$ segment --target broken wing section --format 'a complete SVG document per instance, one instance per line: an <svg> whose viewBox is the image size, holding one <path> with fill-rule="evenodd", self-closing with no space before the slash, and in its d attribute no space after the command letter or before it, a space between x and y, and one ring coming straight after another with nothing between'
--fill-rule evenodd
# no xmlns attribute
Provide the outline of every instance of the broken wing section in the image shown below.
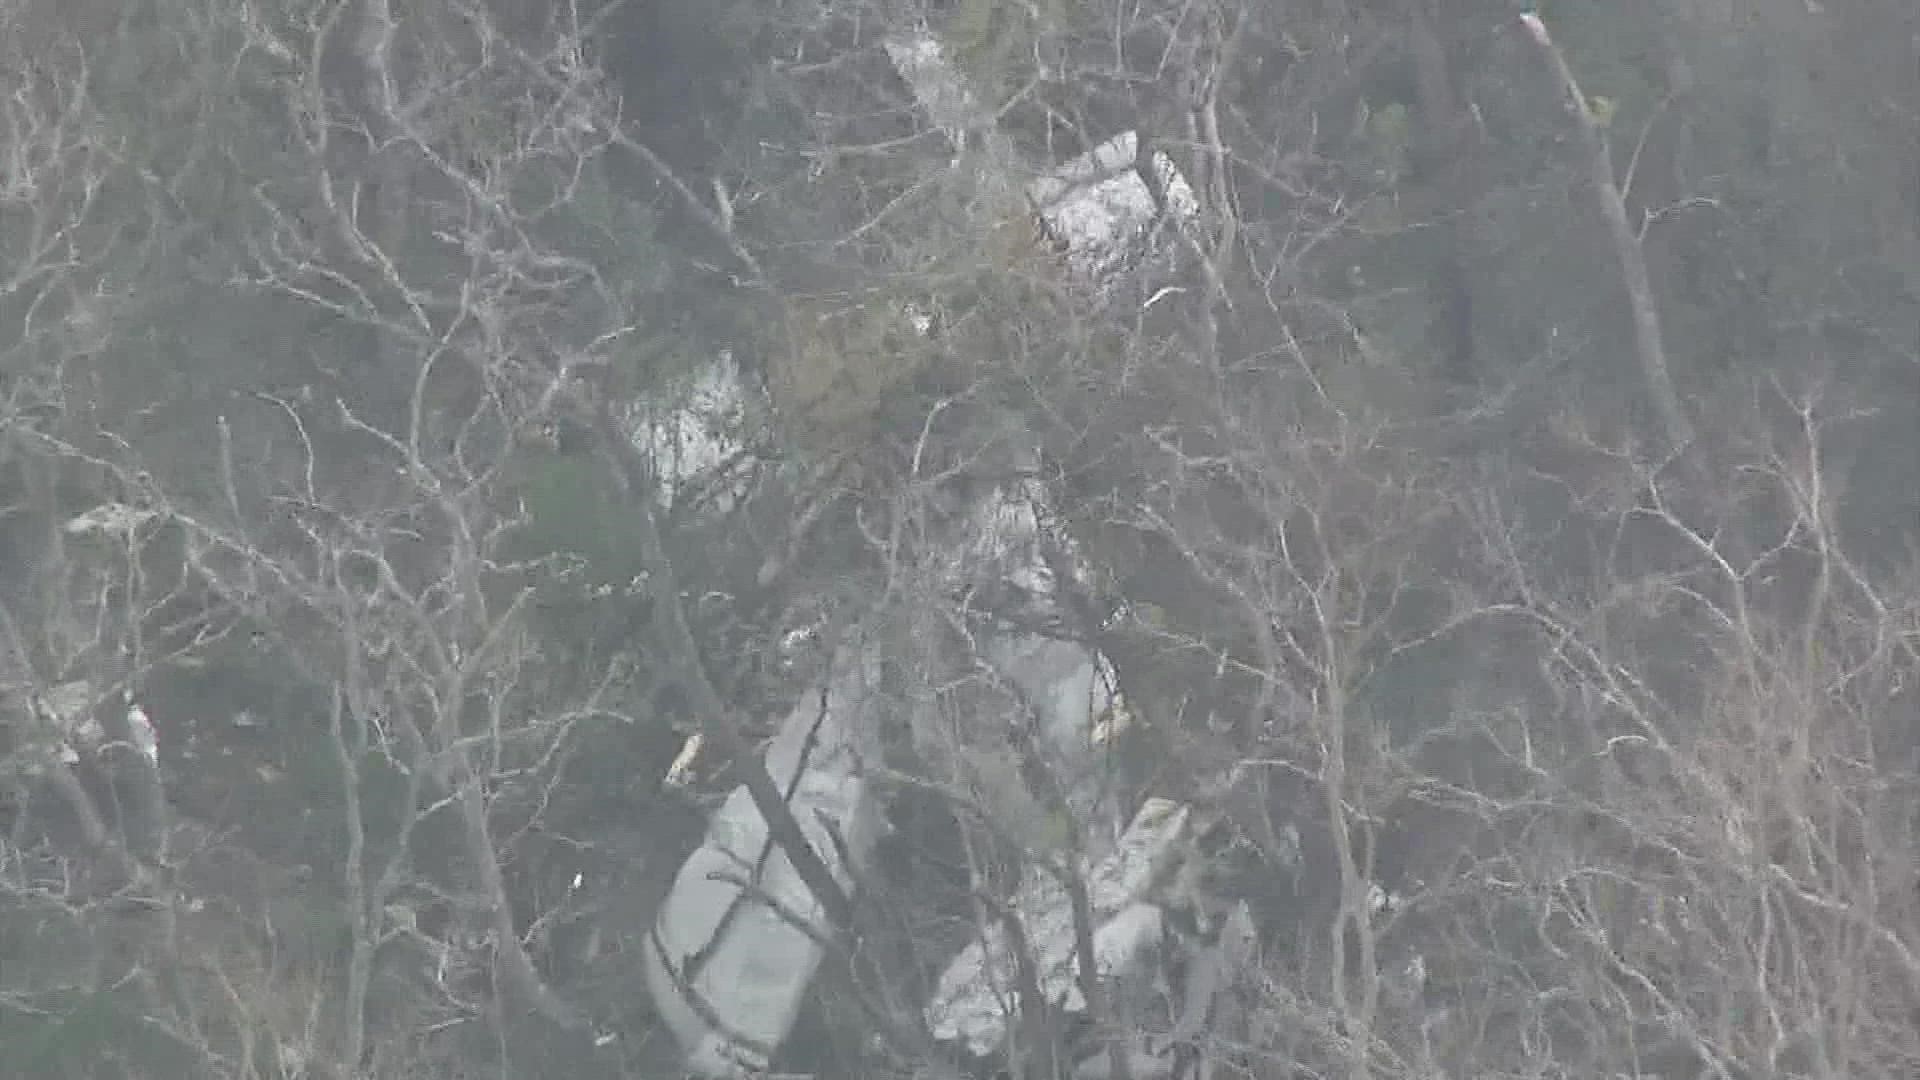
<svg viewBox="0 0 1920 1080"><path fill-rule="evenodd" d="M645 978L658 1012L682 1048L689 1070L708 1077L730 1077L765 1068L791 1029L835 927L779 847L744 787L734 789L712 819L703 845L686 860L660 910L646 951ZM877 799L865 775L865 763L877 760L878 740L872 690L877 680L877 655L841 655L825 688L806 696L785 720L764 756L769 775L788 793L787 801L807 839L845 889L868 866L883 823Z"/></svg>
<svg viewBox="0 0 1920 1080"><path fill-rule="evenodd" d="M1031 711L1043 741L1047 765L1055 770L1073 818L1087 831L1086 844L1095 858L1106 853L1125 824L1124 809L1113 785L1113 755L1101 745L1125 715L1112 663L1098 649L1079 638L1083 629L1071 625L1057 572L1067 574L1083 589L1088 575L1079 552L1050 509L1047 487L1034 476L995 486L971 509L964 534L951 541L945 575L982 619L976 642L981 657ZM1003 738L996 725L978 725L976 734L997 741Z"/></svg>
<svg viewBox="0 0 1920 1080"><path fill-rule="evenodd" d="M1162 910L1148 900L1148 892L1177 858L1191 813L1187 805L1153 797L1142 805L1111 854L1095 863L1085 878L1096 928L1093 941L1096 962L1104 975L1131 971L1161 938ZM1002 1047L1017 1009L1015 973L1018 965L1004 927L995 923L955 958L943 974L925 1013L936 1039L961 1043L975 1056L986 1057ZM1070 1012L1085 1011L1076 983L1072 907L1068 893L1055 876L1035 874L1012 904L1022 923L1044 997Z"/></svg>
<svg viewBox="0 0 1920 1080"><path fill-rule="evenodd" d="M1193 189L1166 152L1154 150L1142 162L1137 132L1125 131L1029 184L1029 194L1049 232L1063 243L1076 276L1107 290L1127 268L1154 249L1151 235L1156 224L1164 221L1183 228L1198 218L1199 204Z"/></svg>

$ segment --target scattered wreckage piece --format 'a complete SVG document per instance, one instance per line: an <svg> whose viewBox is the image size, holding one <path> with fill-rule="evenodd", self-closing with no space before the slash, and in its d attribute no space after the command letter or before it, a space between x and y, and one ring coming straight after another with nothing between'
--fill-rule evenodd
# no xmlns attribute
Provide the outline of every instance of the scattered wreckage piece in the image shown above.
<svg viewBox="0 0 1920 1080"><path fill-rule="evenodd" d="M659 913L645 951L645 978L657 1010L683 1050L688 1070L706 1077L737 1077L764 1070L790 1031L830 938L839 931L777 843L744 786L734 789L710 821L705 841L683 864ZM801 700L784 722L764 755L768 773L788 794L787 802L812 847L843 888L850 889L857 874L867 869L884 824L876 795L864 775L866 762L879 760L878 732L871 691L879 676L876 652L843 652L825 687Z"/></svg>
<svg viewBox="0 0 1920 1080"><path fill-rule="evenodd" d="M963 153L981 137L991 137L1004 148L1005 139L997 136L994 116L981 103L952 64L938 40L925 32L888 38L882 45L893 67L928 120L945 135L956 151Z"/></svg>
<svg viewBox="0 0 1920 1080"><path fill-rule="evenodd" d="M68 766L80 762L82 753L93 754L115 745L95 710L107 707L92 682L83 679L61 683L39 693L25 692L13 705L28 721L14 734L27 772L38 773L49 759ZM127 744L150 765L158 765L158 737L149 715L129 691L117 695L125 711Z"/></svg>
<svg viewBox="0 0 1920 1080"><path fill-rule="evenodd" d="M749 435L754 412L763 405L761 396L730 349L724 349L666 393L656 395L634 406L627 422L634 444L652 464L658 480L656 498L664 508L673 508L698 496L705 496L722 513L746 494L748 478L739 467L751 454Z"/></svg>
<svg viewBox="0 0 1920 1080"><path fill-rule="evenodd" d="M1191 810L1186 804L1152 797L1142 805L1111 854L1091 865L1084 879L1095 923L1094 954L1104 976L1134 972L1162 939L1165 913L1152 898L1152 889L1183 856L1181 845L1188 839ZM1017 1011L1015 974L1019 964L1004 926L994 921L947 966L925 1011L930 1029L938 1040L958 1043L978 1058L1001 1050ZM1043 996L1069 1013L1086 1010L1076 980L1072 905L1067 890L1053 874L1030 877L1010 906L1020 917Z"/></svg>
<svg viewBox="0 0 1920 1080"><path fill-rule="evenodd" d="M1033 475L997 485L976 499L967 516L964 531L945 545L947 585L962 596L966 614L976 620L978 656L1030 712L1047 761L1055 770L1073 818L1084 827L1090 856L1097 858L1107 853L1127 822L1109 781L1114 759L1102 744L1126 725L1126 709L1111 660L1077 635L1067 618L1058 574L1070 575L1083 588L1087 575L1080 554L1053 517L1044 483ZM916 733L922 745L938 745L941 740L927 732ZM982 725L978 730L999 739L999 729Z"/></svg>
<svg viewBox="0 0 1920 1080"><path fill-rule="evenodd" d="M954 547L951 571L960 580L988 576L1014 601L1013 626L987 632L982 642L987 660L1029 703L1054 759L1069 766L1065 795L1075 819L1094 826L1109 817L1114 794L1091 769L1075 768L1097 755L1103 723L1111 730L1126 716L1107 657L1066 635L1049 634L1046 623L1061 616L1061 602L1046 548L1048 493L1037 476L997 487L974 509L972 533ZM1143 153L1140 135L1129 130L1031 182L1025 191L1043 230L1063 246L1072 273L1106 297L1153 248L1152 232L1163 221L1180 228L1198 216L1198 199L1167 153ZM1149 800L1118 838L1096 826L1086 837L1094 863L1087 885L1096 920L1093 951L1103 972L1134 969L1162 938L1162 911L1141 898L1185 832L1189 810L1164 800ZM978 1057L999 1050L1008 1032L1008 994L1014 962L1004 927L994 924L949 965L926 1011L936 1038L960 1042ZM974 131L993 132L978 102L930 34L888 42L888 56L929 117L964 152ZM1063 884L1049 875L1033 874L1014 903L1039 969L1043 995L1071 1011L1085 1011L1074 976L1071 904ZM988 166L1016 171L1002 138L989 143ZM1009 616L1002 602L989 615Z"/></svg>
<svg viewBox="0 0 1920 1080"><path fill-rule="evenodd" d="M895 70L929 120L944 133L961 154L978 145L986 151L983 181L993 185L1009 184L1016 175L1042 173L1026 185L1026 197L1044 234L1062 246L1075 278L1094 287L1101 300L1111 298L1117 285L1154 250L1153 231L1163 223L1185 229L1198 219L1201 204L1193 188L1167 152L1144 146L1138 131L1124 131L1050 171L1022 168L1009 141L932 35L924 32L890 38L883 46Z"/></svg>
<svg viewBox="0 0 1920 1080"><path fill-rule="evenodd" d="M1167 152L1153 149L1143 157L1138 132L1126 130L1030 184L1028 191L1047 233L1063 245L1075 276L1109 290L1124 271L1154 249L1152 231L1163 221L1182 228L1197 219L1200 205L1194 191Z"/></svg>
<svg viewBox="0 0 1920 1080"><path fill-rule="evenodd" d="M714 815L705 842L683 865L656 921L645 962L648 988L694 1074L726 1078L764 1070L790 1031L834 927L777 845L745 789L735 789ZM793 710L766 754L768 772L793 792L788 801L809 841L844 886L869 864L882 823L877 796L861 776L861 762L877 754L878 731L867 701L877 657L868 652ZM1064 245L1074 273L1105 293L1151 248L1151 233L1162 222L1182 223L1198 214L1194 192L1165 153L1141 155L1139 135L1128 131L1033 182L1024 193L1042 227ZM1096 757L1101 729L1125 722L1109 662L1096 650L1064 637L1021 628L989 633L985 657L1031 703L1053 749L1069 762ZM1090 831L1087 886L1096 917L1095 952L1104 971L1137 967L1162 936L1163 911L1144 898L1188 826L1185 805L1150 799L1116 841L1113 826ZM638 423L635 439L660 462L665 499L725 467L738 445L726 436L749 395L724 357L698 378L687 401ZM1011 145L929 34L889 40L887 55L930 121L946 133L961 158L977 152L985 181L1020 191ZM1041 543L1046 493L1037 478L1017 492L998 492L980 508L984 516L955 549L957 578L992 577L1012 584L1039 618L1060 608ZM1005 1040L1007 947L1000 929L993 929L952 963L928 1009L936 1034L987 1054ZM1085 1009L1074 981L1072 907L1059 881L1035 873L1016 902L1042 964L1044 992L1070 1011ZM1112 794L1093 784L1068 789L1075 813L1100 821Z"/></svg>
<svg viewBox="0 0 1920 1080"><path fill-rule="evenodd" d="M1221 1074L1219 1049L1245 1039L1248 1020L1233 991L1251 975L1257 945L1251 908L1244 900L1234 903L1210 938L1189 942L1180 963L1186 975L1169 1003L1171 1024L1164 1032L1144 1033L1125 1051L1129 1080L1208 1080ZM1097 1050L1076 1063L1072 1074L1075 1080L1114 1080L1111 1054Z"/></svg>

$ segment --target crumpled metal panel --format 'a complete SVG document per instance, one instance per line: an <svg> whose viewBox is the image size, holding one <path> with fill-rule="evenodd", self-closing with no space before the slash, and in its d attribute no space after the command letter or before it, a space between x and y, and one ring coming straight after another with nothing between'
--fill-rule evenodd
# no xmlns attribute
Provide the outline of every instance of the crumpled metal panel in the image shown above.
<svg viewBox="0 0 1920 1080"><path fill-rule="evenodd" d="M1131 969L1160 940L1162 911L1147 899L1148 892L1179 856L1192 810L1185 804L1155 797L1142 804L1113 852L1087 869L1085 881L1096 927L1094 938L1096 963L1104 974L1118 974ZM935 1038L962 1043L975 1056L986 1056L1001 1048L1017 1009L1017 964L1004 927L995 922L947 966L925 1013ZM1034 873L1011 906L1019 914L1044 997L1071 1012L1085 1009L1076 984L1072 906L1067 892L1055 875Z"/></svg>
<svg viewBox="0 0 1920 1080"><path fill-rule="evenodd" d="M706 1076L733 1076L764 1068L789 1031L823 954L816 934L832 933L819 906L786 859L768 840L766 825L743 789L732 792L710 824L706 841L681 868L647 949L646 978L661 1015L686 1052L688 1069ZM877 732L865 695L878 659L869 653L837 677L823 701L811 695L787 719L766 758L776 782L794 786L791 804L810 841L843 883L852 879L827 823L840 831L846 860L865 865L882 826L876 795L862 777L861 761L877 759ZM1169 218L1181 223L1197 215L1198 200L1167 154L1150 156L1151 185L1138 169L1138 135L1128 131L1031 183L1026 193L1049 229L1064 242L1077 274L1103 291L1136 261L1151 227ZM1104 819L1112 793L1090 779L1097 724L1121 711L1108 660L1086 645L1028 628L987 632L985 657L1032 705L1054 760L1066 766L1070 809L1090 826ZM1159 938L1161 909L1142 900L1187 827L1186 806L1150 799L1115 843L1111 825L1087 830L1093 861L1086 878L1096 920L1095 948L1102 968L1125 969ZM1045 555L1047 494L1040 480L1031 477L991 493L977 508L969 535L957 539L947 571L955 582L1004 581L1037 609L1058 608L1057 584ZM1009 144L929 34L890 39L884 49L924 112L965 153L978 138L989 183L1017 183ZM994 927L952 962L927 1012L936 1034L986 1054L1005 1040L1012 968L1001 927ZM727 425L742 399L735 372L719 363L682 408L636 434L661 462L669 490L728 457ZM1072 908L1058 880L1034 872L1016 901L1049 998L1075 1010Z"/></svg>
<svg viewBox="0 0 1920 1080"><path fill-rule="evenodd" d="M688 1069L706 1077L731 1077L762 1069L789 1033L824 952L819 939L838 932L777 844L744 786L733 790L711 821L704 844L685 861L660 911L646 951L645 978L657 1010L685 1052ZM867 868L884 825L875 793L864 775L866 761L878 761L879 741L870 693L878 677L877 658L871 653L842 664L824 693L808 694L783 723L764 758L769 774L790 795L788 801L809 842L844 888L852 885L853 871Z"/></svg>
<svg viewBox="0 0 1920 1080"><path fill-rule="evenodd" d="M1104 286L1137 257L1148 232L1161 217L1161 198L1165 203L1166 216L1182 224L1198 216L1199 204L1194 191L1166 152L1154 151L1149 160L1159 198L1139 170L1137 133L1127 130L1033 182L1028 190L1049 230L1066 245L1070 264L1081 278Z"/></svg>

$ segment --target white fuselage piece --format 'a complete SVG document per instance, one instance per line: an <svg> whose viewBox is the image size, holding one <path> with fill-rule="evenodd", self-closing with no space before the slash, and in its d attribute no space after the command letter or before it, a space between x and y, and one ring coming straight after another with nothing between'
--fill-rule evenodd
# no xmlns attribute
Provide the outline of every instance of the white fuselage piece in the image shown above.
<svg viewBox="0 0 1920 1080"><path fill-rule="evenodd" d="M644 947L646 981L657 1010L681 1046L688 1070L705 1077L735 1077L761 1071L790 1031L824 952L821 943L839 931L770 833L745 786L735 788L710 821L705 841L683 864ZM844 658L823 694L806 694L785 721L764 756L765 765L811 845L843 889L850 889L857 872L866 869L884 825L876 797L864 774L868 763L879 761L878 729L872 714L871 689L877 677L876 655Z"/></svg>

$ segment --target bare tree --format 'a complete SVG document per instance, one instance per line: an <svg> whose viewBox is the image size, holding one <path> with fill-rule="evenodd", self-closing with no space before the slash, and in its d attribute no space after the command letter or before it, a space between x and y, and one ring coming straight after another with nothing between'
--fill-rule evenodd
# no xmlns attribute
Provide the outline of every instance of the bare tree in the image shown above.
<svg viewBox="0 0 1920 1080"><path fill-rule="evenodd" d="M1730 556L1719 542L1688 529L1665 501L1591 504L1592 524L1665 554L1654 567L1604 575L1582 596L1519 575L1513 523L1483 519L1483 532L1524 602L1515 613L1537 625L1543 678L1565 726L1533 745L1547 755L1513 762L1552 782L1551 813L1569 818L1553 851L1521 841L1482 865L1508 907L1531 910L1538 959L1570 996L1544 1005L1531 1023L1566 1032L1558 1053L1642 1054L1650 1067L1718 1076L1896 1069L1916 1052L1893 1017L1911 1008L1913 907L1907 859L1892 854L1910 843L1911 746L1900 685L1911 668L1912 571L1869 568L1837 525L1838 477L1830 455L1837 433L1863 417L1816 386L1774 386L1749 420L1749 468L1763 495L1750 504L1773 536L1755 557ZM1638 1039L1637 1049L1598 1037L1602 1028ZM1508 814L1514 804L1495 800L1485 809Z"/></svg>
<svg viewBox="0 0 1920 1080"><path fill-rule="evenodd" d="M563 692L529 628L528 598L563 567L513 555L514 531L527 520L514 501L532 439L631 325L595 266L555 245L561 210L590 183L615 110L582 53L581 24L564 20L542 40L510 39L484 6L397 14L377 2L262 11L232 6L204 12L237 43L242 86L276 96L290 130L290 156L257 177L244 221L250 258L229 283L359 328L374 350L355 371L317 365L298 388L263 386L189 422L212 451L213 484L191 484L125 417L71 409L60 426L31 429L9 419L8 447L28 446L48 468L91 469L121 494L93 516L117 511L127 525L67 531L105 534L101 626L117 629L93 651L127 669L103 691L210 643L238 619L266 638L332 703L320 724L344 810L340 883L347 934L343 999L313 987L325 1055L353 1070L391 1057L373 1053L368 987L394 945L436 948L456 962L490 965L510 999L571 1030L587 1022L544 978L528 942L542 912L516 911L502 864L503 829L526 829L570 750L569 734L581 719L605 715L620 663ZM9 186L19 197L26 333L11 353L37 362L12 384L17 393L59 366L44 320L81 327L89 313L77 294L89 187L87 132L99 130L74 80L65 103L31 84L9 98L16 123L7 158L25 169ZM440 816L456 821L462 859L452 877L438 877L413 840ZM431 933L410 910L435 894L454 915ZM398 778L401 812L372 814L365 801ZM475 987L441 980L442 1010L463 1011ZM71 581L58 532L46 566L65 589ZM78 612L59 606L35 621L53 631ZM340 81L327 59L351 56L357 78ZM169 594L147 581L161 571L178 575ZM155 790L142 803L155 814L164 806ZM228 161L243 176L260 163ZM509 782L528 797L501 798Z"/></svg>
<svg viewBox="0 0 1920 1080"><path fill-rule="evenodd" d="M505 1069L813 1068L842 1074L1042 1077L1565 1075L1890 1076L1915 1065L1914 709L1920 606L1901 499L1866 486L1898 470L1910 332L1895 325L1910 241L1899 151L1810 136L1861 205L1788 216L1779 176L1727 162L1814 119L1908 123L1900 77L1806 75L1844 39L1884 59L1902 20L1865 4L1769 5L1765 114L1730 125L1697 92L1747 56L1698 4L1624 46L1637 11L1517 21L1499 4L1273 5L782 5L740 37L742 113L633 126L593 57L616 58L615 6L152 0L123 8L0 0L0 547L30 573L0 582L3 929L36 928L31 956L0 963L0 1038L102 1001L135 1018L90 1049L30 1050L30 1069L142 1055L124 1070L241 1077ZM1794 230L1724 261L1836 281L1805 307L1720 305L1698 250L1790 221ZM1720 322L1820 347L1777 382L1718 358ZM1652 438L1584 389L1623 369L1656 412ZM657 391L684 376L721 411L751 415L766 449ZM714 987L758 962L777 968L753 1025ZM663 787L669 744L688 736L718 770ZM179 690L248 672L276 705ZM676 858L709 812L708 839L677 874L634 851ZM1840 355L1842 312L1886 370ZM1771 257L1810 238L1861 257Z"/></svg>

